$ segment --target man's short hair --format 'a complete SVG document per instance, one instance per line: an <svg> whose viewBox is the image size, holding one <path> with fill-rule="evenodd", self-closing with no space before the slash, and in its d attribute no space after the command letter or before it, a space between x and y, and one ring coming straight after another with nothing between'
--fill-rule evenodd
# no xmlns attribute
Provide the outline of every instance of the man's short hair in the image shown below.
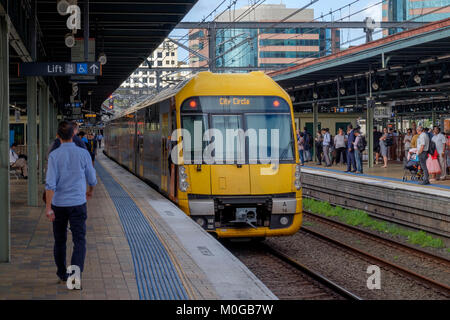
<svg viewBox="0 0 450 320"><path fill-rule="evenodd" d="M435 126L434 129L436 129L438 132L439 134L441 132L440 128L437 126Z"/></svg>
<svg viewBox="0 0 450 320"><path fill-rule="evenodd" d="M72 139L74 134L74 128L72 124L67 121L63 121L59 123L57 134L63 141L67 141Z"/></svg>
<svg viewBox="0 0 450 320"><path fill-rule="evenodd" d="M78 123L76 121L72 121L71 123L74 129L74 131L78 129L79 127Z"/></svg>
<svg viewBox="0 0 450 320"><path fill-rule="evenodd" d="M348 124L347 129L353 129L353 128L352 124Z"/></svg>
<svg viewBox="0 0 450 320"><path fill-rule="evenodd" d="M18 144L14 142L11 146L11 149L13 147L17 147L18 145Z"/></svg>

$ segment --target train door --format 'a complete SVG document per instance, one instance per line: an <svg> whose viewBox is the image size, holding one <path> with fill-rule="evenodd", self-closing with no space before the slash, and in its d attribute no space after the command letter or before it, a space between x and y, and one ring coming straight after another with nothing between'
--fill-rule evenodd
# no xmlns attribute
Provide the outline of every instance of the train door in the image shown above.
<svg viewBox="0 0 450 320"><path fill-rule="evenodd" d="M169 125L169 112L161 113L161 189L166 192L168 192L168 175L169 177L168 170L168 147Z"/></svg>
<svg viewBox="0 0 450 320"><path fill-rule="evenodd" d="M174 144L171 140L173 131L177 128L176 121L176 110L175 99L171 99L170 114L170 120L168 142L168 161L169 179L168 177L169 185L169 198L174 201L176 201L176 169L175 164L172 160L171 154Z"/></svg>
<svg viewBox="0 0 450 320"><path fill-rule="evenodd" d="M144 154L144 122L145 110L140 110L137 115L136 142L136 152L135 165L136 171L135 171L138 176L144 177L144 168L143 164L144 164L143 158Z"/></svg>

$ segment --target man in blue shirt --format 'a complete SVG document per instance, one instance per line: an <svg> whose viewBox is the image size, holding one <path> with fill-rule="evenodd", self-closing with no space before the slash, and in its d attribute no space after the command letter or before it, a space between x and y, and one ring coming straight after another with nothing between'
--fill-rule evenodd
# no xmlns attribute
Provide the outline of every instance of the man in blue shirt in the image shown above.
<svg viewBox="0 0 450 320"><path fill-rule="evenodd" d="M346 172L356 172L357 168L356 167L356 161L354 151L354 146L353 142L355 141L355 137L353 127L350 123L347 127L348 140L347 145L347 168ZM353 165L353 169L352 171L352 167Z"/></svg>
<svg viewBox="0 0 450 320"><path fill-rule="evenodd" d="M66 252L67 230L69 220L74 246L71 262L71 266L78 266L82 273L86 252L86 239L85 241L87 212L86 203L92 196L94 187L97 183L96 174L95 170L92 165L91 158L87 150L77 147L73 141L74 129L71 123L64 121L59 124L58 131L58 136L62 143L59 148L50 153L48 161L48 168L46 176L46 214L49 220L53 222L53 230L55 242L54 247L54 256L57 269L57 275L61 281L66 281L68 277L66 266ZM86 180L89 186L86 191Z"/></svg>

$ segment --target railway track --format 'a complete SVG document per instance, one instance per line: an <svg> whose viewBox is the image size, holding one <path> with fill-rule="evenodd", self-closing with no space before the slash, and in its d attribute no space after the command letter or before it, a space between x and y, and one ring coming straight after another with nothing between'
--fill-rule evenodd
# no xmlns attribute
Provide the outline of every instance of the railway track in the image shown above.
<svg viewBox="0 0 450 320"><path fill-rule="evenodd" d="M307 227L303 226L300 232L306 233L347 251L371 261L384 266L393 271L401 274L409 278L412 278L421 283L425 286L433 289L450 298L450 288L448 285L430 278L430 277L419 273L393 262L370 253L364 250L355 247L335 238ZM387 239L372 233L365 232L358 228L353 227L325 218L319 216L313 215L313 219L317 219L331 227L351 232L385 245L387 249L392 248L403 251L423 259L431 260L440 265L445 270L450 270L450 262L446 259L401 243L393 240Z"/></svg>
<svg viewBox="0 0 450 320"><path fill-rule="evenodd" d="M282 300L362 300L361 298L330 280L322 275L307 267L266 243L250 244L239 243L239 245L227 242L226 246L264 283Z"/></svg>

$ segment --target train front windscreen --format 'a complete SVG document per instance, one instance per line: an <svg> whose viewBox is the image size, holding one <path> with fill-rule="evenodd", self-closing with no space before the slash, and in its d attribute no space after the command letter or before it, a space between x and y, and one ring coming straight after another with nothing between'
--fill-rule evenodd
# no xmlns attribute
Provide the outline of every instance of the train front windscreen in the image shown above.
<svg viewBox="0 0 450 320"><path fill-rule="evenodd" d="M182 128L188 131L190 139L183 138L183 146L185 154L198 161L204 162L205 149L214 141L214 149L213 154L215 160L219 159L229 163L266 163L276 159L281 162L294 162L294 141L295 141L292 129L292 119L289 104L283 99L279 97L255 96L225 96L191 97L182 103L181 111ZM201 135L200 144L198 137L196 143L196 136Z"/></svg>

